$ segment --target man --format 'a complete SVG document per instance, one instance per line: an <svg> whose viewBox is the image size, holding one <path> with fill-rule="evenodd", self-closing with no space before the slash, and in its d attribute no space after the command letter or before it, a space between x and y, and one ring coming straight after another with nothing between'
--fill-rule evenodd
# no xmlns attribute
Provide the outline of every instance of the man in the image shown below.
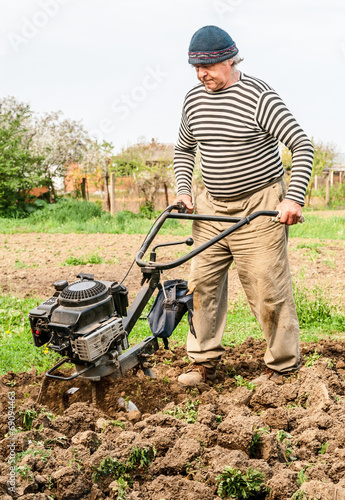
<svg viewBox="0 0 345 500"><path fill-rule="evenodd" d="M195 67L197 77L201 82L188 93L184 102L178 141L175 150L174 166L178 189L177 201L184 201L189 213L242 217L259 210L281 210L280 224L276 224L267 217L259 217L193 259L189 287L194 293L194 323L196 339L190 332L187 339L187 353L193 364L178 379L182 385L192 387L203 381L215 379L217 365L224 350L221 343L226 323L227 307L227 275L230 264L234 261L252 311L262 327L268 345L264 359L267 369L257 381L273 380L282 374L297 370L300 364L299 345L299 328L293 296L287 253L288 226L295 224L300 220L305 193L310 177L313 158L313 148L310 141L275 91L261 80L241 73L236 67L240 61L236 45L228 33L215 26L204 26L193 35L189 48L189 63ZM197 246L225 229L227 225L220 223L193 221L192 235ZM191 195L191 183L197 145L201 153L201 168L205 189L193 205ZM283 180L283 168L278 149L279 140L292 151L292 172L288 191Z"/></svg>

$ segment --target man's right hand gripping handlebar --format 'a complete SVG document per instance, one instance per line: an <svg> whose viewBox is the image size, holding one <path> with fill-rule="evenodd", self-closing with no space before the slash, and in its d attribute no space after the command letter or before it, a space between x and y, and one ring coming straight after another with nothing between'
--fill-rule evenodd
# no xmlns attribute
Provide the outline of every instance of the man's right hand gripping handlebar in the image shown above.
<svg viewBox="0 0 345 500"><path fill-rule="evenodd" d="M193 213L194 209L191 196L186 194L182 194L178 196L174 202L174 204L181 204L181 212L189 213L189 214ZM184 204L184 208L183 206Z"/></svg>

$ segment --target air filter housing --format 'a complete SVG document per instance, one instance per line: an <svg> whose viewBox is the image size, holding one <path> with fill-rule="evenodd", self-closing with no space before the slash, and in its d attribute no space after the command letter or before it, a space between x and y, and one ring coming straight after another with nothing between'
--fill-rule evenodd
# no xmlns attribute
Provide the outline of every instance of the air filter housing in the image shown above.
<svg viewBox="0 0 345 500"><path fill-rule="evenodd" d="M109 294L108 289L105 284L99 281L92 280L92 281L84 280L86 281L81 281L75 282L67 286L62 290L58 299L58 305L70 307L80 307L97 303L105 299Z"/></svg>

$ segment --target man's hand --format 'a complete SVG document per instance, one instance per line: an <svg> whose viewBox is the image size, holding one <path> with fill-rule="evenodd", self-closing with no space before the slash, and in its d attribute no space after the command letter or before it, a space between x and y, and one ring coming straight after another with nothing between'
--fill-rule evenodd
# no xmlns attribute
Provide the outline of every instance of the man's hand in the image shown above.
<svg viewBox="0 0 345 500"><path fill-rule="evenodd" d="M185 194L181 194L175 199L174 204L175 204L180 201L181 201L185 204L187 209L187 213L193 213L194 209L194 207L192 203L192 199L190 195Z"/></svg>
<svg viewBox="0 0 345 500"><path fill-rule="evenodd" d="M282 224L293 225L299 222L302 214L302 207L297 203L293 201L288 199L284 199L275 209L281 211L281 216L279 222Z"/></svg>

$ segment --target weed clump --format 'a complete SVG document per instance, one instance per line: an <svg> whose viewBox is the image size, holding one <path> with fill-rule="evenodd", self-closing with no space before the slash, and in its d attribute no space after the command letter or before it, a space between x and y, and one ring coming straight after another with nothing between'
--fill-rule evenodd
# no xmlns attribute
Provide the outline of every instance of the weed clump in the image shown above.
<svg viewBox="0 0 345 500"><path fill-rule="evenodd" d="M284 430L279 430L277 433L277 439L279 442L284 444L285 448L285 458L287 462L288 463L297 460L297 458L293 456L293 452L292 443L290 440L294 437L289 433Z"/></svg>
<svg viewBox="0 0 345 500"><path fill-rule="evenodd" d="M49 457L51 453L51 450L39 449L30 449L17 453L15 459L15 463L17 463L21 461L25 456L30 455L34 457L39 456L40 459L44 462L46 462Z"/></svg>
<svg viewBox="0 0 345 500"><path fill-rule="evenodd" d="M289 433L284 430L279 430L277 433L277 440L281 443L287 438L292 438L293 436Z"/></svg>
<svg viewBox="0 0 345 500"><path fill-rule="evenodd" d="M297 479L297 486L300 486L309 479L305 472L305 467L298 472Z"/></svg>
<svg viewBox="0 0 345 500"><path fill-rule="evenodd" d="M126 428L125 423L117 420L108 420L103 426L101 430L101 432L104 432L107 426L110 425L114 426L115 427L119 427L123 430Z"/></svg>
<svg viewBox="0 0 345 500"><path fill-rule="evenodd" d="M216 479L218 487L217 494L222 498L227 498L232 497L240 499L247 499L256 496L257 493L267 492L268 490L264 483L265 481L265 475L261 472L250 467L244 474L238 469L233 469L227 466L222 473L218 475Z"/></svg>
<svg viewBox="0 0 345 500"><path fill-rule="evenodd" d="M23 424L26 430L31 430L33 423L33 422L37 417L38 416L37 412L33 409L26 409L28 410L18 412L21 415L23 415Z"/></svg>
<svg viewBox="0 0 345 500"><path fill-rule="evenodd" d="M117 481L121 477L126 478L128 469L126 465L116 459L109 457L107 457L101 461L99 466L95 469L92 475L92 479L95 483L109 476L113 476Z"/></svg>
<svg viewBox="0 0 345 500"><path fill-rule="evenodd" d="M104 259L96 253L94 253L87 256L85 256L77 257L72 255L67 258L62 265L65 266L84 265L88 264L92 264L94 265L104 263Z"/></svg>
<svg viewBox="0 0 345 500"><path fill-rule="evenodd" d="M305 491L299 489L292 495L291 500L303 500L307 498L307 495Z"/></svg>
<svg viewBox="0 0 345 500"><path fill-rule="evenodd" d="M184 408L178 407L180 406L176 406L171 410L166 410L164 413L168 414L178 419L184 420L188 423L194 423L197 419L198 415L198 411L197 409L200 402L199 400L195 401L195 402L191 400L187 399Z"/></svg>
<svg viewBox="0 0 345 500"><path fill-rule="evenodd" d="M318 453L320 455L322 455L326 453L327 451L327 447L328 449L329 444L328 442L324 442L321 446L321 448Z"/></svg>
<svg viewBox="0 0 345 500"><path fill-rule="evenodd" d="M260 444L262 444L262 440L261 438L263 434L269 434L269 429L270 428L267 427L263 428L259 428L254 430L254 432L250 446L250 456L255 457L257 449Z"/></svg>
<svg viewBox="0 0 345 500"><path fill-rule="evenodd" d="M314 353L311 354L307 356L305 356L305 366L308 367L312 367L317 360L321 357L321 353L320 355L315 349Z"/></svg>
<svg viewBox="0 0 345 500"><path fill-rule="evenodd" d="M254 382L246 381L241 375L237 375L233 378L235 378L235 382L236 386L241 387L245 387L249 390L254 391L257 386Z"/></svg>
<svg viewBox="0 0 345 500"><path fill-rule="evenodd" d="M134 468L139 467L141 468L148 467L154 459L156 455L156 451L155 448L147 448L145 447L141 448L136 446L131 449L131 452L126 465L130 468Z"/></svg>
<svg viewBox="0 0 345 500"><path fill-rule="evenodd" d="M93 470L92 479L95 482L102 480L111 475L118 483L119 492L123 495L123 491L127 486L131 486L133 482L131 475L137 469L141 470L147 468L154 459L156 455L156 451L154 447L148 448L144 447L142 448L135 446L130 450L130 454L126 462L122 462L116 459L109 457L104 458L98 467Z"/></svg>

